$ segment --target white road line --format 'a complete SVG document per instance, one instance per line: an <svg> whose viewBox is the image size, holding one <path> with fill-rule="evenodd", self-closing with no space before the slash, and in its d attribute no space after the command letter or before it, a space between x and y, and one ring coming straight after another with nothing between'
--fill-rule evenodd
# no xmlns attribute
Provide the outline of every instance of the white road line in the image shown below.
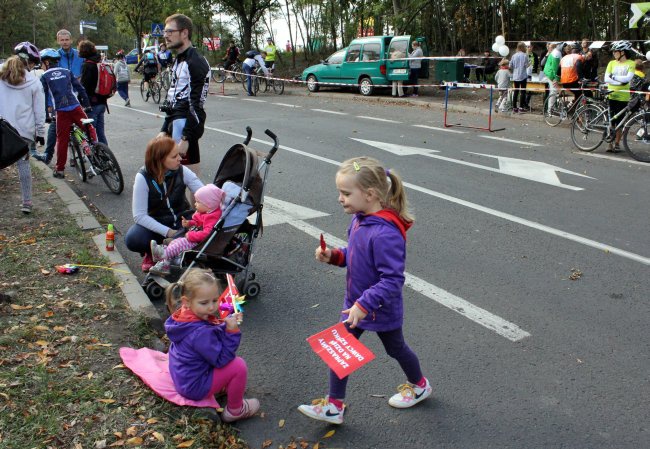
<svg viewBox="0 0 650 449"><path fill-rule="evenodd" d="M248 98L244 98L241 100L245 101L254 102L265 103L268 101L264 100L254 99Z"/></svg>
<svg viewBox="0 0 650 449"><path fill-rule="evenodd" d="M326 113L340 115L348 115L347 113L336 111L327 110L319 109L310 109L313 111Z"/></svg>
<svg viewBox="0 0 650 449"><path fill-rule="evenodd" d="M405 286L410 288L428 298L504 337L513 342L532 336L518 326L471 303L421 279L405 272ZM319 240L322 233L329 247L343 247L348 246L346 242L333 236L302 220L293 220L286 223Z"/></svg>
<svg viewBox="0 0 650 449"><path fill-rule="evenodd" d="M462 131L450 129L431 126L426 125L422 125L416 124L417 125L412 125L412 126L420 128L431 129L431 130L447 132L449 133L464 134L467 132L463 131Z"/></svg>
<svg viewBox="0 0 650 449"><path fill-rule="evenodd" d="M393 120L380 118L376 117L366 116L355 116L358 118L383 122L399 124L403 122Z"/></svg>
<svg viewBox="0 0 650 449"><path fill-rule="evenodd" d="M573 151L573 154L577 154L583 156L587 156L597 158L605 159L613 161L632 164L639 165L647 167L650 167L650 164L638 161L631 159L624 159L619 157L606 155L589 153L580 151Z"/></svg>
<svg viewBox="0 0 650 449"><path fill-rule="evenodd" d="M272 103L272 104L280 106L295 108L300 108L303 106L290 104L280 103Z"/></svg>
<svg viewBox="0 0 650 449"><path fill-rule="evenodd" d="M405 182L405 187L448 201L516 223L587 246L602 251L614 254L646 265L650 265L650 258L624 250L551 227L477 204L448 195ZM281 145L280 150L287 151L330 164L338 167L341 162L289 147ZM221 133L238 137L243 139L245 136L241 134L216 128L206 126L205 128ZM147 111L143 111L135 108L110 104L113 106L162 118L160 114L151 113ZM263 140L256 138L251 139L260 143L269 144L269 140Z"/></svg>
<svg viewBox="0 0 650 449"><path fill-rule="evenodd" d="M484 135L480 135L477 137L483 138L501 141L507 142L514 143L527 146L533 146L538 147L544 145L539 144L522 141L504 138L493 136Z"/></svg>

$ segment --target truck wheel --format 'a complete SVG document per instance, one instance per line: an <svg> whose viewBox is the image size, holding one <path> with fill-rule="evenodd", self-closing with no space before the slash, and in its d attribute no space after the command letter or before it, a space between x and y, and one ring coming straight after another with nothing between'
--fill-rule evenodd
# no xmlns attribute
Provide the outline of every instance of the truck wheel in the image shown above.
<svg viewBox="0 0 650 449"><path fill-rule="evenodd" d="M365 96L369 96L372 95L374 88L373 84L370 78L366 77L365 77L360 80L360 84L359 89L360 93Z"/></svg>
<svg viewBox="0 0 650 449"><path fill-rule="evenodd" d="M307 84L307 88L309 92L318 92L320 87L318 83L317 78L313 75L309 75L306 80Z"/></svg>

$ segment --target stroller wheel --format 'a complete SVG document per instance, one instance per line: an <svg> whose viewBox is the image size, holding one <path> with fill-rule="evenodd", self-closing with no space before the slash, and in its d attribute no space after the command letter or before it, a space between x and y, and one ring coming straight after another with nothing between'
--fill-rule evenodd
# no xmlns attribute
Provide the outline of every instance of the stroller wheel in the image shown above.
<svg viewBox="0 0 650 449"><path fill-rule="evenodd" d="M251 282L247 283L246 288L244 293L247 299L252 299L258 296L260 292L261 288L260 284L257 282L252 281L254 282Z"/></svg>
<svg viewBox="0 0 650 449"><path fill-rule="evenodd" d="M164 290L157 282L153 281L148 284L145 291L148 297L153 301L159 301L163 299L164 295Z"/></svg>

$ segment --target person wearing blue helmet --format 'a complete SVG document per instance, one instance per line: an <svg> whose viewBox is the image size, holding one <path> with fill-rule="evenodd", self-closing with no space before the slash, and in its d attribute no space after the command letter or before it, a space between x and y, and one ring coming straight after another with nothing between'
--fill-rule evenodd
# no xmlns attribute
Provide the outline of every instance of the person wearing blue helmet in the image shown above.
<svg viewBox="0 0 650 449"><path fill-rule="evenodd" d="M48 112L55 111L56 115L56 149L57 157L56 166L53 171L54 177L64 178L64 170L66 163L68 146L73 123L81 127L84 126L81 121L87 117L77 98L76 93L86 109L90 111L90 103L87 93L79 81L70 70L58 66L60 55L56 50L49 48L41 51L41 60L46 70L41 78L48 106ZM91 127L91 139L96 142L97 136Z"/></svg>

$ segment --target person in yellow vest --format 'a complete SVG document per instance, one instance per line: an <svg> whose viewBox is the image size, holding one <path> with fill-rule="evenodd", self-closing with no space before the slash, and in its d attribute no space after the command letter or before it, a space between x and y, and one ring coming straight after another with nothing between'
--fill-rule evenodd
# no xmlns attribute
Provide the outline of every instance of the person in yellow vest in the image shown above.
<svg viewBox="0 0 650 449"><path fill-rule="evenodd" d="M570 52L562 58L560 62L561 74L560 80L562 87L571 91L574 96L574 100L573 104L576 105L575 100L581 95L580 82L582 75L579 71L579 62L582 63L584 59L580 52L580 45L576 42L570 44Z"/></svg>
<svg viewBox="0 0 650 449"><path fill-rule="evenodd" d="M266 45L263 50L266 54L265 59L265 63L266 67L272 70L275 68L275 62L277 57L279 60L279 51L273 42L272 37L266 37Z"/></svg>
<svg viewBox="0 0 650 449"><path fill-rule="evenodd" d="M613 119L613 117L626 107L630 99L630 82L634 76L635 64L633 60L629 60L628 56L632 54L632 44L627 40L613 42L610 48L614 59L609 62L606 69L604 80L608 84L607 89L614 92L609 93L609 105L610 115L613 125L617 125L621 118ZM616 132L615 142L611 142L606 152L615 153L620 152L620 142L622 135L622 129L618 129Z"/></svg>

